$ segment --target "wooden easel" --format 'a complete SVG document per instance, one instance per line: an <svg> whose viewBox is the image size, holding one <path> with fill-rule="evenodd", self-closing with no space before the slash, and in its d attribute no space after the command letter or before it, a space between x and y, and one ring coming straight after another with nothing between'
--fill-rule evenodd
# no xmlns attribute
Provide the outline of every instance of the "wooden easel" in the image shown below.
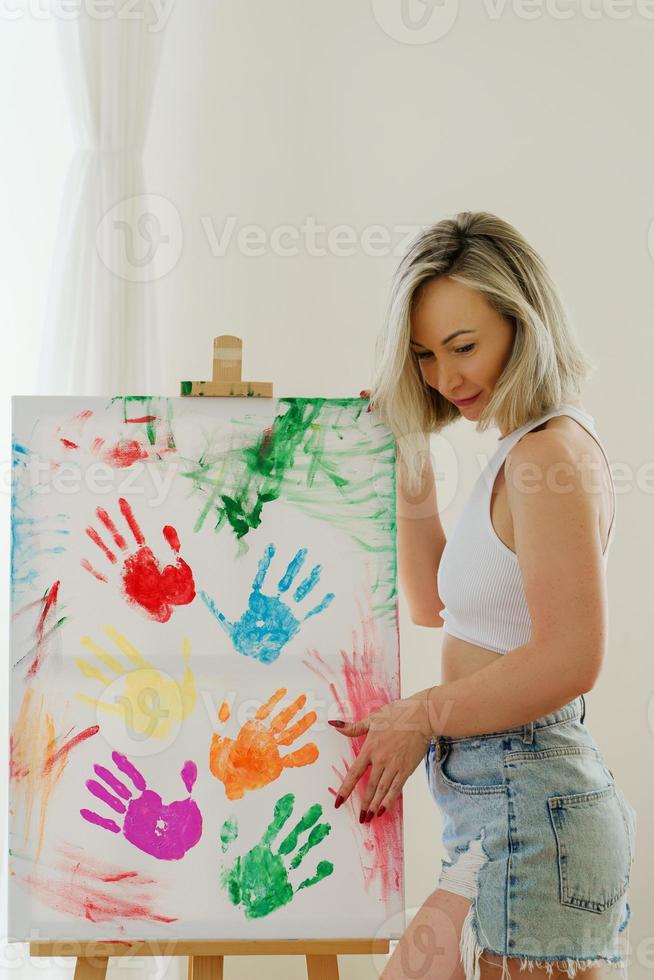
<svg viewBox="0 0 654 980"><path fill-rule="evenodd" d="M213 360L212 381L181 381L179 393L183 396L210 396L214 397L237 396L249 396L272 397L273 393L272 382L246 382L242 380L242 339L231 335L223 335L213 338Z"/></svg>
<svg viewBox="0 0 654 980"><path fill-rule="evenodd" d="M389 939L355 939L344 938L325 940L244 940L222 941L200 940L124 941L88 942L64 940L60 941L30 941L30 957L77 956L74 980L105 980L110 956L189 956L187 980L223 980L223 959L227 955L305 955L308 980L339 980L337 955L388 953Z"/></svg>
<svg viewBox="0 0 654 980"><path fill-rule="evenodd" d="M249 940L215 941L208 940L150 941L146 940L93 942L69 941L30 941L30 956L77 956L74 980L105 980L109 956L189 956L188 980L223 980L223 960L226 955L303 955L306 959L308 980L339 980L337 954L344 955L374 953L388 954L390 939L345 938L325 940ZM212 381L184 381L180 383L182 396L232 397L237 396L273 397L272 382L243 382L242 377L242 340L236 336L222 335L214 338Z"/></svg>

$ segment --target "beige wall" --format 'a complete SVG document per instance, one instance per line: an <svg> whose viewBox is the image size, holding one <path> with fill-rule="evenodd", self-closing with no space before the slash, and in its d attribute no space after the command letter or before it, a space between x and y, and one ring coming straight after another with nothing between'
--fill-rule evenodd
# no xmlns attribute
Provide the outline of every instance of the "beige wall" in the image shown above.
<svg viewBox="0 0 654 980"><path fill-rule="evenodd" d="M652 398L654 264L648 241L654 206L651 52L654 48L654 4L609 0L524 0L432 4L406 0L413 26L400 18L401 0L276 1L176 0L167 24L164 53L145 160L150 191L167 199L182 216L178 260L159 284L165 393L177 394L180 379L209 377L212 336L226 331L244 337L246 378L274 381L276 395L353 395L369 382L373 348L393 272L409 233L459 209L489 209L515 223L542 253L566 298L587 353L600 365L584 394L613 464L618 489L617 524L609 562L610 654L596 688L587 697L586 722L639 816L639 849L632 882L631 980L643 979L654 964L651 908L653 795L654 715L651 614L654 485ZM441 820L419 768L405 788L407 903L413 909L433 890L439 865ZM446 531L450 527L497 434L478 436L464 420L448 431ZM412 625L401 603L403 693L438 682L441 633ZM343 978L377 977L371 958L341 958ZM269 978L304 976L300 960L285 959L265 967ZM254 960L231 961L229 978L259 975ZM35 350L23 348L18 355L23 377L29 373ZM258 244L237 239L246 226L258 226ZM17 390L5 376L4 395Z"/></svg>

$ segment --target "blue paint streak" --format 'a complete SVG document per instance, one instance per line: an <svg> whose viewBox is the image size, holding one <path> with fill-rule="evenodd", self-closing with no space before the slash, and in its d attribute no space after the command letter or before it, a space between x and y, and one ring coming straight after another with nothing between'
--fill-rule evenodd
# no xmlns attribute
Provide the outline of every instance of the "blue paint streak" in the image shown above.
<svg viewBox="0 0 654 980"><path fill-rule="evenodd" d="M70 533L69 529L61 526L48 526L46 518L37 518L29 515L29 506L37 488L29 488L28 479L28 469L33 453L27 447L12 439L11 523L10 540L10 581L13 603L22 594L32 589L42 573L41 565L44 558L58 555L66 551L65 544L43 545L43 540L46 535L61 537L67 537ZM69 515L60 513L55 516L62 522L69 520Z"/></svg>

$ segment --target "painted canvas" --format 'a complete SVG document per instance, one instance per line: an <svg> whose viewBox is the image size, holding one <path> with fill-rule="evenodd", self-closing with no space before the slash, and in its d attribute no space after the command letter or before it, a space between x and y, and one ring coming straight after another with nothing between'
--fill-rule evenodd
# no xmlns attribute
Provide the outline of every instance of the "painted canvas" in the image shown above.
<svg viewBox="0 0 654 980"><path fill-rule="evenodd" d="M13 397L10 660L9 937L23 939L394 937L390 924L405 907L401 801L367 825L357 820L365 776L344 808L334 810L334 795L364 739L348 740L327 724L328 717L356 718L400 695L395 522L395 441L363 399L294 398Z"/></svg>

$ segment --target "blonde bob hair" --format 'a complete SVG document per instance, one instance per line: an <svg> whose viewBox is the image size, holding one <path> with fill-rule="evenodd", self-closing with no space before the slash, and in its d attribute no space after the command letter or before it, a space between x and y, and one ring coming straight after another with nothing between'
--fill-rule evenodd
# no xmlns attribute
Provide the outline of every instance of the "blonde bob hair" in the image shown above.
<svg viewBox="0 0 654 980"><path fill-rule="evenodd" d="M597 365L586 358L577 341L567 312L541 257L513 226L491 213L465 211L440 221L420 233L410 245L393 278L385 323L376 344L376 361L370 396L371 406L397 438L399 455L407 467L411 489L417 489L430 433L438 432L461 417L458 408L425 382L415 355L410 349L411 311L416 294L424 282L443 275L482 292L495 309L515 327L512 352L475 427L480 433L495 425L509 431L541 416L565 400L580 395L581 386Z"/></svg>

